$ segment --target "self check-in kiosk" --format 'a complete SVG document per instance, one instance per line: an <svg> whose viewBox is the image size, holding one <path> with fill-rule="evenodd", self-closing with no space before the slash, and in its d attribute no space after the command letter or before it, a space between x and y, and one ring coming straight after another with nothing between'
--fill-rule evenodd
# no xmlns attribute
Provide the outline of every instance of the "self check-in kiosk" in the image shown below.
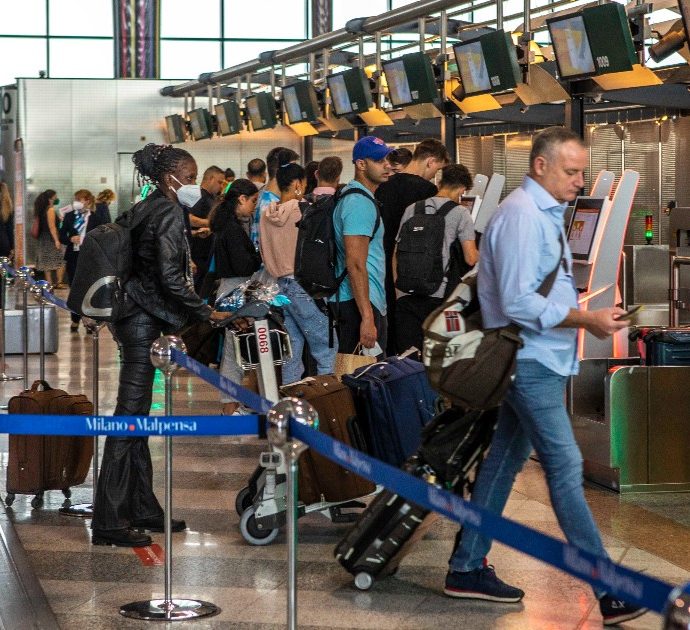
<svg viewBox="0 0 690 630"><path fill-rule="evenodd" d="M486 186L483 197L472 217L475 224L475 231L481 234L485 231L490 219L497 210L506 179L504 175L494 173L489 180Z"/></svg>

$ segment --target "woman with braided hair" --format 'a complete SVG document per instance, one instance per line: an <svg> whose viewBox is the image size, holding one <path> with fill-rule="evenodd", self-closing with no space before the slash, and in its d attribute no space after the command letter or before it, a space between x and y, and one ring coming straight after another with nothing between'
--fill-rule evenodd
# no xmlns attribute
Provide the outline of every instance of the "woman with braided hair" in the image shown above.
<svg viewBox="0 0 690 630"><path fill-rule="evenodd" d="M157 189L117 220L130 230L133 255L131 276L125 285L129 306L126 316L113 324L113 332L120 348L121 366L115 415L146 416L150 411L155 370L150 361L150 345L162 334L169 334L182 328L189 319L219 321L229 315L214 311L198 297L193 288L191 262L182 206L192 207L201 194L196 184L197 166L189 152L171 146L149 144L132 155L140 179L154 185ZM107 437L97 487L92 524L92 544L134 547L151 545L152 540L144 531L163 532L163 511L153 491L151 458L147 438L129 438ZM184 522L173 520L173 531L182 531L186 526Z"/></svg>

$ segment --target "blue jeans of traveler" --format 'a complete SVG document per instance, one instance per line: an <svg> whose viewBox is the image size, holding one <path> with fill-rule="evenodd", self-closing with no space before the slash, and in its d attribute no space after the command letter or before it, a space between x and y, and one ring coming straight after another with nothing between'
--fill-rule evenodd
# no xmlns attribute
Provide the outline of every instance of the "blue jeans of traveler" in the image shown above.
<svg viewBox="0 0 690 630"><path fill-rule="evenodd" d="M598 529L584 496L582 457L575 440L565 404L565 389L567 377L558 375L535 360L520 360L517 364L515 379L501 407L496 431L489 453L481 468L472 497L473 502L497 514L502 513L516 477L534 447L546 475L552 505L561 528L570 543L599 556L607 557ZM491 546L491 540L470 528L464 528L461 540L449 563L452 571L470 571L480 567Z"/></svg>
<svg viewBox="0 0 690 630"><path fill-rule="evenodd" d="M284 307L285 327L290 337L292 348L292 358L282 366L282 376L283 384L289 384L301 379L304 369L302 358L305 341L308 345L310 352L317 364L317 371L319 375L333 373L337 348L337 340L334 333L333 347L329 347L329 317L319 309L314 301L294 278L284 277L278 280L281 292L289 298L291 302L288 306Z"/></svg>

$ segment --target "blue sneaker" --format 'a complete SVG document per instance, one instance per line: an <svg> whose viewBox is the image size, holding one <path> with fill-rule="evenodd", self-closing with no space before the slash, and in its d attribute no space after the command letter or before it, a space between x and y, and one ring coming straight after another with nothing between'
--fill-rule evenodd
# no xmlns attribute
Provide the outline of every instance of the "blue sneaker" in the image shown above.
<svg viewBox="0 0 690 630"><path fill-rule="evenodd" d="M617 625L623 622L634 619L646 613L648 609L643 607L634 606L624 601L605 594L599 601L599 604L604 626L608 626Z"/></svg>
<svg viewBox="0 0 690 630"><path fill-rule="evenodd" d="M477 599L507 603L516 603L523 599L525 593L520 589L507 584L498 578L492 565L487 565L469 572L449 572L446 577L444 592L447 596L456 598Z"/></svg>

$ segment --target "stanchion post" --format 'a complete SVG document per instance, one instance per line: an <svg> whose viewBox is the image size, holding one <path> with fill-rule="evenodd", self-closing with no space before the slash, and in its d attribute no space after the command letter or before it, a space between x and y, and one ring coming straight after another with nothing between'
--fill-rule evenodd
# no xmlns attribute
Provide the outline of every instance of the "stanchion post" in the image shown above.
<svg viewBox="0 0 690 630"><path fill-rule="evenodd" d="M23 297L22 306L23 313L22 320L22 333L23 367L23 375L24 389L28 390L29 386L28 365L28 344L29 328L28 305L28 295L30 286L29 279L32 275L32 271L29 267L23 266L17 270L17 276L22 280L22 293Z"/></svg>
<svg viewBox="0 0 690 630"><path fill-rule="evenodd" d="M297 528L298 508L298 458L308 447L300 441L294 439L290 436L289 423L291 419L313 428L318 428L318 416L315 410L308 402L295 398L287 398L278 402L267 414L268 426L268 439L272 446L281 451L287 463L287 510L288 566L287 607L287 630L297 630L297 576L298 532Z"/></svg>
<svg viewBox="0 0 690 630"><path fill-rule="evenodd" d="M664 613L664 621L663 630L686 630L690 629L690 582L672 590L668 597L666 609Z"/></svg>
<svg viewBox="0 0 690 630"><path fill-rule="evenodd" d="M0 372L0 382L4 382L22 380L21 376L6 375L5 370L5 313L7 306L7 289L9 284L7 267L9 264L9 259L6 257L0 257L0 275L1 279L0 294L0 361L1 365Z"/></svg>
<svg viewBox="0 0 690 630"><path fill-rule="evenodd" d="M172 436L165 436L165 487L164 516L165 553L164 566L164 599L139 601L121 606L120 612L123 616L140 620L167 621L187 620L214 615L220 612L220 608L211 603L199 600L183 599L173 599L172 592ZM172 376L179 366L172 360L172 349L186 352L184 344L177 336L165 336L155 341L151 348L151 360L154 366L165 373L165 412L167 416L172 416Z"/></svg>
<svg viewBox="0 0 690 630"><path fill-rule="evenodd" d="M99 335L104 323L83 316L82 320L87 331L92 336L92 390L93 410L94 416L99 416ZM88 503L71 505L60 508L59 512L63 515L84 518L91 518L93 515L93 505L96 499L97 486L99 470L99 439L96 434L93 438L92 480L92 502Z"/></svg>
<svg viewBox="0 0 690 630"><path fill-rule="evenodd" d="M39 351L39 371L41 380L45 380L45 305L46 301L45 297L45 293L49 292L53 289L48 282L44 280L39 280L30 288L39 304L40 313L39 314L39 338L40 342Z"/></svg>

